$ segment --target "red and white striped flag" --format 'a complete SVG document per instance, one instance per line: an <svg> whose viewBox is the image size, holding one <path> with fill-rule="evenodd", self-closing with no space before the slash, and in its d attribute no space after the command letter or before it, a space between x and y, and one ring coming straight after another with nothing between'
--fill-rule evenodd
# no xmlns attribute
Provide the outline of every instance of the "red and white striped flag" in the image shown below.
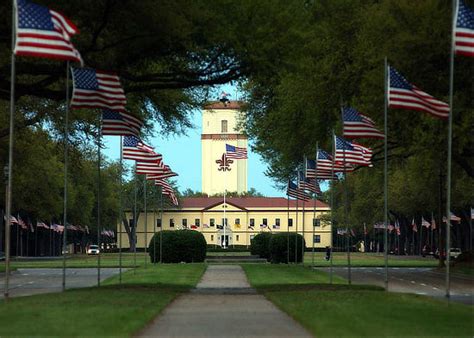
<svg viewBox="0 0 474 338"><path fill-rule="evenodd" d="M88 68L72 68L73 88L73 92L71 102L71 108L75 109L82 108L91 108L108 109L115 111L125 112L126 98L125 94L117 74Z"/></svg>
<svg viewBox="0 0 474 338"><path fill-rule="evenodd" d="M125 136L130 135L138 137L140 136L140 130L143 124L142 121L137 118L126 112L118 112L106 109L104 109L102 115L102 135L110 135Z"/></svg>
<svg viewBox="0 0 474 338"><path fill-rule="evenodd" d="M425 112L437 118L448 118L450 110L449 105L420 90L420 89L410 83L399 73L393 68L389 66L388 91L388 101L389 107L420 111Z"/></svg>
<svg viewBox="0 0 474 338"><path fill-rule="evenodd" d="M474 11L465 4L463 0L458 0L455 15L454 42L454 49L456 54L469 56L474 57Z"/></svg>
<svg viewBox="0 0 474 338"><path fill-rule="evenodd" d="M14 52L15 55L29 56L53 59L76 61L83 64L83 62L80 54L71 42L71 37L79 32L76 26L67 18L61 14L44 6L36 4L26 0L16 0L16 34Z"/></svg>
<svg viewBox="0 0 474 338"><path fill-rule="evenodd" d="M358 112L355 108L345 107L343 110L343 136L349 138L384 138L384 134L377 129L373 120L366 116Z"/></svg>

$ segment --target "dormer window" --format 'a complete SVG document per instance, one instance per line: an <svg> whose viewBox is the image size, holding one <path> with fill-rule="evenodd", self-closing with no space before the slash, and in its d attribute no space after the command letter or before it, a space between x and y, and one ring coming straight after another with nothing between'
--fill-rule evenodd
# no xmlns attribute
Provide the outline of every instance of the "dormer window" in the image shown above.
<svg viewBox="0 0 474 338"><path fill-rule="evenodd" d="M221 120L221 132L223 133L227 133L228 131L228 121L226 120Z"/></svg>

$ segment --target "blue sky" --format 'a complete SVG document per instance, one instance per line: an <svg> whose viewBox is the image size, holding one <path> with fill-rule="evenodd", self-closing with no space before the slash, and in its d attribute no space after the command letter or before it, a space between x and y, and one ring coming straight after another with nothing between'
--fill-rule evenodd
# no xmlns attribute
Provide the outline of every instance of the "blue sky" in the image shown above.
<svg viewBox="0 0 474 338"><path fill-rule="evenodd" d="M190 188L195 191L201 191L201 123L201 111L197 111L190 117L195 127L187 131L187 135L182 135L176 136L172 135L162 138L158 137L150 138L148 143L156 148L155 150L163 155L164 162L169 165L174 171L178 173L177 182L180 191ZM266 165L258 155L249 150L248 155L248 188L254 188L259 192L267 196L281 197L285 197L285 192L275 188L274 183L271 178L265 176ZM104 151L105 155L112 159L118 159L120 154L120 137L104 136L104 141L107 149ZM231 100L235 95L235 90L225 86L225 91L232 94Z"/></svg>

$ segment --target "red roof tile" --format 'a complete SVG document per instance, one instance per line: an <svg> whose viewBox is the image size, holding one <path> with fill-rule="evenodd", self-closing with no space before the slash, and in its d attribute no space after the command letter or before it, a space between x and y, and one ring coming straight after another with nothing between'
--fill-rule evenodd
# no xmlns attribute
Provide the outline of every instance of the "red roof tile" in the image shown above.
<svg viewBox="0 0 474 338"><path fill-rule="evenodd" d="M229 197L225 200L234 206L246 209L259 208L287 208L288 202L286 198L278 197ZM189 197L180 199L180 208L194 208L205 209L223 203L223 197ZM329 206L324 202L317 200L316 205L317 208L328 208ZM305 202L304 206L309 209L314 207L314 201L313 200ZM296 207L296 200L290 200L290 207L292 208ZM302 203L300 200L298 204L302 208Z"/></svg>
<svg viewBox="0 0 474 338"><path fill-rule="evenodd" d="M223 103L219 101L215 101L209 103L204 106L204 109L213 110L225 109L240 110L244 105L245 104L241 101L228 101L226 105Z"/></svg>

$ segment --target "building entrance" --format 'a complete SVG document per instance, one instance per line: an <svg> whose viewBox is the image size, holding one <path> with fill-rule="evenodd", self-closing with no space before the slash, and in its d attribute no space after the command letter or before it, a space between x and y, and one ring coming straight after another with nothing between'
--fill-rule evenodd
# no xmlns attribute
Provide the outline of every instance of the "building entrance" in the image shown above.
<svg viewBox="0 0 474 338"><path fill-rule="evenodd" d="M221 235L220 238L220 243L221 247L227 248L229 245L229 235Z"/></svg>

